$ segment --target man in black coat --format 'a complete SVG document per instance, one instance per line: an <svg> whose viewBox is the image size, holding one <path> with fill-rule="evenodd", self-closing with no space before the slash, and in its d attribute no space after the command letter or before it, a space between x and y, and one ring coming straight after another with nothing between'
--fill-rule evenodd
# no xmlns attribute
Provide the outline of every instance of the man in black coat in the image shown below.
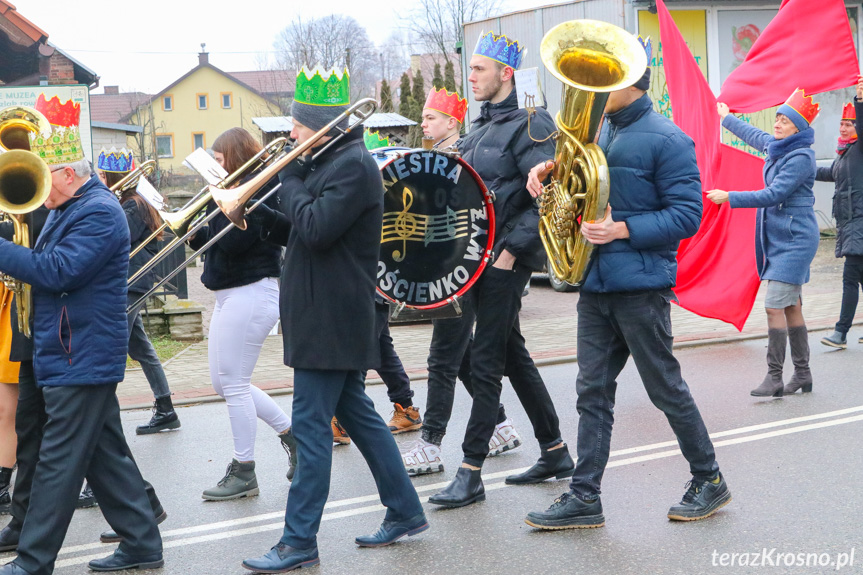
<svg viewBox="0 0 863 575"><path fill-rule="evenodd" d="M244 560L243 567L272 574L319 563L316 538L328 494L332 462L331 419L335 414L365 458L378 486L381 501L388 509L382 525L374 535L355 538L358 545L373 547L390 544L397 539L429 528L420 501L403 467L395 441L364 389L364 371L377 367L380 357L374 319L374 295L382 225L383 184L380 172L364 145L361 128L357 128L314 158L311 154L330 141L334 131L318 139L303 161L292 162L280 174L280 212L266 208L254 210L267 239L287 246L281 281L280 316L284 332L284 363L294 368L293 427L298 446L299 467L290 488L283 535L277 545L262 557ZM330 71L326 93L329 98L341 92L342 99L306 100L324 92L313 87L317 74L310 77L304 68L299 74L292 112L294 123L292 137L302 145L347 109L347 76Z"/></svg>
<svg viewBox="0 0 863 575"><path fill-rule="evenodd" d="M508 376L532 424L541 452L540 460L526 472L507 477L506 482L513 484L538 483L554 476L563 477L570 475L575 465L561 437L558 417L544 383L525 345L518 320L523 290L533 270L541 269L545 259L538 231L538 211L526 188L527 174L538 161L554 154L554 143L548 136L555 130L549 113L540 107L529 119L527 110L519 108L513 74L520 64L522 52L518 43L490 32L480 39L470 62L472 91L476 100L483 102L480 117L473 123L467 136L457 144L464 160L480 175L487 187L495 193L495 258L469 293L472 300L471 310L476 319L475 338L471 354L473 405L462 446L464 458L455 478L443 491L429 498L429 502L446 507L460 507L486 498L479 471L489 453L489 441L497 421L503 375ZM450 355L449 361L457 367L463 348ZM471 318L464 314L463 329L469 334Z"/></svg>

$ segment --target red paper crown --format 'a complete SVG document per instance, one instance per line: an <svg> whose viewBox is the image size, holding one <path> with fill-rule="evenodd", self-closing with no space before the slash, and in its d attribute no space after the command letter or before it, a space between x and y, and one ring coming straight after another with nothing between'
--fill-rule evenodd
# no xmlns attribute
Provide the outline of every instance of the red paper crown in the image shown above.
<svg viewBox="0 0 863 575"><path fill-rule="evenodd" d="M424 107L432 109L453 117L460 123L464 123L466 113L468 104L466 99L459 97L457 93L450 93L444 88L437 90L433 88L429 93Z"/></svg>
<svg viewBox="0 0 863 575"><path fill-rule="evenodd" d="M797 88L785 103L798 113L811 125L820 111L820 105L814 102L811 96L806 96L802 88Z"/></svg>
<svg viewBox="0 0 863 575"><path fill-rule="evenodd" d="M856 112L855 108L853 104L849 102L844 106L842 114L841 120L845 120L856 121Z"/></svg>
<svg viewBox="0 0 863 575"><path fill-rule="evenodd" d="M55 126L70 127L78 127L80 120L80 104L73 102L72 99L61 105L58 95L46 101L44 94L40 94L34 107L43 114L48 119L49 123Z"/></svg>

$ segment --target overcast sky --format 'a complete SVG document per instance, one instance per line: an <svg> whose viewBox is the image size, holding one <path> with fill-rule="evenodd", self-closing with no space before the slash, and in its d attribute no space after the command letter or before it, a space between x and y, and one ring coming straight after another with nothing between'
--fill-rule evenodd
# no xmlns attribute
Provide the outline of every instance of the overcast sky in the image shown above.
<svg viewBox="0 0 863 575"><path fill-rule="evenodd" d="M205 43L212 64L225 71L258 70L262 59L272 55L273 42L279 32L298 14L305 18L314 18L336 13L352 16L365 27L371 40L379 45L400 25L397 11L405 15L416 0L375 0L371 2L358 0L263 0L242 2L223 0L196 2L189 0L151 0L123 3L89 0L79 0L72 4L62 2L62 9L50 9L61 4L60 0L14 0L17 11L48 33L50 41L102 77L97 94L107 85L119 85L122 91L158 92L196 65L201 43ZM511 11L555 3L555 0L505 0L505 11Z"/></svg>

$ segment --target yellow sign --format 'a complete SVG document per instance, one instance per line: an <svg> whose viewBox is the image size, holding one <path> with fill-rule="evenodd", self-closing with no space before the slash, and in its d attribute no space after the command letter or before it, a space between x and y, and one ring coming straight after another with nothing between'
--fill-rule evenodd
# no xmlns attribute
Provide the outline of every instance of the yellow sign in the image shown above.
<svg viewBox="0 0 863 575"><path fill-rule="evenodd" d="M649 63L652 69L651 76L651 84L648 93L654 103L655 110L671 119L672 113L664 70L662 49L658 17L646 10L638 11L638 32L641 37L651 39L653 50L652 58ZM708 71L707 63L706 14L704 10L671 10L670 13L706 79Z"/></svg>

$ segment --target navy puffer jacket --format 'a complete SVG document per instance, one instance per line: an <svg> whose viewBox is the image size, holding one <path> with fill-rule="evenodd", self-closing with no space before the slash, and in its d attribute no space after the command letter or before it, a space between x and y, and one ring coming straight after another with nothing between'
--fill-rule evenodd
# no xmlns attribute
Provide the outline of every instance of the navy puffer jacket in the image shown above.
<svg viewBox="0 0 863 575"><path fill-rule="evenodd" d="M34 248L27 249L0 238L0 269L32 286L34 351L34 368L38 386L89 385L116 384L124 379L128 341L128 328L126 314L130 237L124 211L112 193L95 177L91 177L76 193L79 197L68 201L50 214Z"/></svg>
<svg viewBox="0 0 863 575"><path fill-rule="evenodd" d="M609 167L610 187L609 201L613 220L626 222L630 237L594 247L592 259L582 288L584 292L611 293L666 289L676 285L677 262L676 257L679 241L695 234L700 225L702 210L700 173L697 166L693 141L669 120L653 111L651 99L646 94L625 108L607 115L598 143L605 153Z"/></svg>

